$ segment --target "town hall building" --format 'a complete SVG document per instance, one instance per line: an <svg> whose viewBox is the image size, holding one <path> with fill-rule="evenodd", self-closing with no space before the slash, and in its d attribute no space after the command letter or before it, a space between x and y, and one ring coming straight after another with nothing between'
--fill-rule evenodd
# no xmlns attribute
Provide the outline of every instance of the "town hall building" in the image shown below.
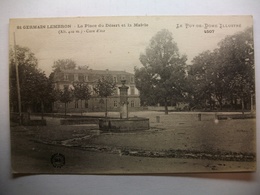
<svg viewBox="0 0 260 195"><path fill-rule="evenodd" d="M122 80L126 80L126 86L129 86L128 93L128 105L129 111L140 110L140 103L139 92L136 87L135 84L134 74L123 71L112 71L107 69L105 70L80 69L79 69L65 69L67 70L62 70L54 74L54 85L55 89L63 90L66 87L73 90L73 83L84 83L88 84L88 85L91 90L91 98L88 100L83 100L82 102L79 100L74 100L67 104L67 111L72 113L79 112L94 112L105 111L105 99L100 97L95 93L93 89L98 80L103 77L111 76L116 84L116 88L113 95L109 96L107 102L107 107L108 111L119 111L120 103L119 93L119 89L118 87L122 85L121 82ZM59 101L54 102L53 111L56 112L63 112L65 108L65 104Z"/></svg>

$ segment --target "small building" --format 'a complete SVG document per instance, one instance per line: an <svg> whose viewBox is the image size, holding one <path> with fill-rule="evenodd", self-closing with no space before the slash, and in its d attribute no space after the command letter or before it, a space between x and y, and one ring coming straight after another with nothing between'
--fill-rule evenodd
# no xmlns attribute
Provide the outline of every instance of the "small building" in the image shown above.
<svg viewBox="0 0 260 195"><path fill-rule="evenodd" d="M74 100L67 105L67 111L72 113L79 112L90 112L105 111L105 99L100 97L95 93L93 89L95 85L100 78L108 76L108 75L112 77L117 86L113 95L108 97L107 103L107 107L108 111L119 111L119 106L120 101L119 94L119 86L121 86L121 80L126 80L126 84L129 88L128 93L128 105L129 111L140 110L140 103L139 92L135 85L134 74L123 71L100 70L84 69L68 69L66 70L62 70L54 74L54 85L56 89L62 90L66 87L73 89L73 83L86 83L90 88L92 92L92 97L88 100ZM59 101L54 102L53 111L56 112L63 112L65 108L65 104Z"/></svg>

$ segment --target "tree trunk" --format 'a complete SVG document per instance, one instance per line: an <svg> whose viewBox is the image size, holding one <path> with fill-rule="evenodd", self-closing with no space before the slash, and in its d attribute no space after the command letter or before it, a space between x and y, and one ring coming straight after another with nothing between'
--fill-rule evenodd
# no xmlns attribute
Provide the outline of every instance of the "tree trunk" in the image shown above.
<svg viewBox="0 0 260 195"><path fill-rule="evenodd" d="M81 116L82 114L82 98L81 100Z"/></svg>
<svg viewBox="0 0 260 195"><path fill-rule="evenodd" d="M44 105L42 100L41 102L41 118L43 121L44 117Z"/></svg>
<svg viewBox="0 0 260 195"><path fill-rule="evenodd" d="M211 95L209 95L209 107L211 111L212 106ZM206 106L206 111L207 109L207 104Z"/></svg>
<svg viewBox="0 0 260 195"><path fill-rule="evenodd" d="M54 110L54 102L51 103L52 105L51 111L53 114Z"/></svg>
<svg viewBox="0 0 260 195"><path fill-rule="evenodd" d="M232 96L230 98L230 105L232 111L234 108L234 100Z"/></svg>
<svg viewBox="0 0 260 195"><path fill-rule="evenodd" d="M220 110L222 110L223 105L222 102L222 98L218 98L219 106L220 106Z"/></svg>
<svg viewBox="0 0 260 195"><path fill-rule="evenodd" d="M165 113L167 116L168 112L168 107L167 102L167 98L165 98L165 106L164 104L165 108Z"/></svg>
<svg viewBox="0 0 260 195"><path fill-rule="evenodd" d="M242 113L244 116L244 98L243 96L241 100L242 108Z"/></svg>
<svg viewBox="0 0 260 195"><path fill-rule="evenodd" d="M67 103L65 103L65 116L66 118L67 110Z"/></svg>
<svg viewBox="0 0 260 195"><path fill-rule="evenodd" d="M107 98L106 96L105 103L105 118L107 118Z"/></svg>
<svg viewBox="0 0 260 195"><path fill-rule="evenodd" d="M252 114L254 111L254 103L253 94L251 94L250 101L250 108Z"/></svg>

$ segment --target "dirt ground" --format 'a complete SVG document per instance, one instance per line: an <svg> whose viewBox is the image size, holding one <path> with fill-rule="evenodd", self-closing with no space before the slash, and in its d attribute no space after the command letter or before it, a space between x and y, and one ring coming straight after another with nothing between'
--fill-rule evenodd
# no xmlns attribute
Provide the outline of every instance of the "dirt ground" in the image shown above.
<svg viewBox="0 0 260 195"><path fill-rule="evenodd" d="M161 112L137 112L129 114L132 116L149 117L150 121L150 129L144 131L119 133L105 132L100 131L97 125L93 124L81 125L59 125L59 119L46 116L47 126L35 127L15 126L11 128L12 154L12 165L14 172L25 173L89 173L93 174L106 173L113 173L117 174L126 173L174 173L183 172L248 171L253 171L255 168L255 119L220 120L216 121L214 113L202 113L202 120L198 121L198 113L193 112L179 113L169 113L169 115L165 115ZM66 162L64 166L58 169L52 166L50 162L51 156L56 153L60 153L65 156ZM156 116L160 116L160 122L156 121ZM118 113L109 113L111 117ZM93 113L97 116L104 113Z"/></svg>

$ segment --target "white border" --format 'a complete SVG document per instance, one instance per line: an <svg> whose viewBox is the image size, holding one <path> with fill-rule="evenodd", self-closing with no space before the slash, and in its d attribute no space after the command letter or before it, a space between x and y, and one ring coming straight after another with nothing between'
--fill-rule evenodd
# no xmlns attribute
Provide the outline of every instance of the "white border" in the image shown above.
<svg viewBox="0 0 260 195"><path fill-rule="evenodd" d="M254 0L198 0L194 1L190 0L163 0L159 1L153 0L70 0L22 0L18 1L14 0L0 0L0 76L1 80L0 85L1 92L0 103L0 194L104 194L176 194L234 194L238 195L251 194L256 194L260 192L260 173L259 169L256 173L228 173L206 174L172 175L174 176L100 176L78 175L41 175L12 178L10 170L10 145L8 95L8 28L9 18L54 17L87 16L125 16L138 15L142 16L149 15L253 15L254 19L256 74L256 79L257 97L259 97L259 79L257 76L260 72L259 64L260 32L259 22L260 20L260 1ZM259 143L260 139L259 133L257 132L257 142ZM257 145L257 154L259 157L259 144ZM257 103L257 114L259 110L259 100ZM259 126L259 115L257 125L257 130ZM258 169L260 163L258 158Z"/></svg>

